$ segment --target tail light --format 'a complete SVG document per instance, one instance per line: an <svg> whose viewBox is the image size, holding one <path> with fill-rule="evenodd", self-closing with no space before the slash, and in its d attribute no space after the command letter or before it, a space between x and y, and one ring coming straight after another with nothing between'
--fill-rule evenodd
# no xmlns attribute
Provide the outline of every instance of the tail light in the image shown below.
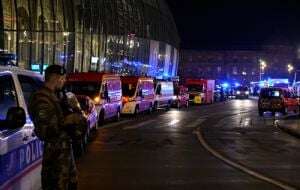
<svg viewBox="0 0 300 190"><path fill-rule="evenodd" d="M127 103L129 102L129 97L123 97L122 100L122 104L123 106Z"/></svg>

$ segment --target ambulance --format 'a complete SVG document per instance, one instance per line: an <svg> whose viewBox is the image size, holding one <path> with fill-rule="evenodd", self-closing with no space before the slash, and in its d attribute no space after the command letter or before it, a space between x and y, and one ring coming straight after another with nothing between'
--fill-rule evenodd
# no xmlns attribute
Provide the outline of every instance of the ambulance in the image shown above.
<svg viewBox="0 0 300 190"><path fill-rule="evenodd" d="M66 89L70 91L77 95L85 95L90 97L94 102L98 115L98 125L102 125L104 121L108 119L112 119L119 120L122 108L122 89L120 76L113 74L102 73L90 72L84 73L75 73L67 75Z"/></svg>
<svg viewBox="0 0 300 190"><path fill-rule="evenodd" d="M155 93L154 104L154 108L155 110L159 108L166 108L166 110L169 110L173 103L174 93L174 84L172 81L168 81L156 80L155 83Z"/></svg>
<svg viewBox="0 0 300 190"><path fill-rule="evenodd" d="M12 66L0 66L0 189L18 189L22 190L41 189L41 180L40 176L43 148L43 144L36 136L33 130L34 128L33 124L29 117L27 107L30 95L43 85L43 81L42 76L33 72L25 70Z"/></svg>
<svg viewBox="0 0 300 190"><path fill-rule="evenodd" d="M123 102L122 110L122 114L138 114L138 113L147 111L150 113L152 112L154 103L154 82L152 78L145 77L125 76L121 77L122 85L122 91L123 97L122 104Z"/></svg>
<svg viewBox="0 0 300 190"><path fill-rule="evenodd" d="M188 88L190 102L196 104L212 104L214 101L214 96L215 82L214 80L198 79L187 79L186 82L185 86L189 87Z"/></svg>

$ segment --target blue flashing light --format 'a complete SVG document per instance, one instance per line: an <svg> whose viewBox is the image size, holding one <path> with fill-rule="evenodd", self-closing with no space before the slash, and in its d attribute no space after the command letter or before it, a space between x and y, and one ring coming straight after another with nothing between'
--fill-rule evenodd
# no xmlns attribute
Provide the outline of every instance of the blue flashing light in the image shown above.
<svg viewBox="0 0 300 190"><path fill-rule="evenodd" d="M239 87L240 85L240 83L236 82L235 85L235 87Z"/></svg>
<svg viewBox="0 0 300 190"><path fill-rule="evenodd" d="M223 83L221 86L224 88L228 88L229 86L229 84L227 83Z"/></svg>

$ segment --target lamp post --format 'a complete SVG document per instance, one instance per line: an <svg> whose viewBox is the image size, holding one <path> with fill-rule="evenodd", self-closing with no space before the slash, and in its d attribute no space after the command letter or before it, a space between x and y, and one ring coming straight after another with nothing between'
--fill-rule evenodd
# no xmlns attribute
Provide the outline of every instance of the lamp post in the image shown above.
<svg viewBox="0 0 300 190"><path fill-rule="evenodd" d="M260 59L259 61L260 71L260 82L262 80L262 76L264 73L264 71L267 66L266 62Z"/></svg>

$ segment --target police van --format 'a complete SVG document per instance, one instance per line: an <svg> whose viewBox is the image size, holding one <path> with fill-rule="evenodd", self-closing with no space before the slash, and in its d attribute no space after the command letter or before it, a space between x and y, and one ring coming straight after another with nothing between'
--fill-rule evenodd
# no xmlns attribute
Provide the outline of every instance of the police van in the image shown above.
<svg viewBox="0 0 300 190"><path fill-rule="evenodd" d="M27 107L30 95L42 86L43 82L42 76L36 73L18 68L13 66L0 66L0 189L18 189L22 190L37 189L41 189L40 176L43 144L35 135L33 129L33 124L29 118Z"/></svg>

